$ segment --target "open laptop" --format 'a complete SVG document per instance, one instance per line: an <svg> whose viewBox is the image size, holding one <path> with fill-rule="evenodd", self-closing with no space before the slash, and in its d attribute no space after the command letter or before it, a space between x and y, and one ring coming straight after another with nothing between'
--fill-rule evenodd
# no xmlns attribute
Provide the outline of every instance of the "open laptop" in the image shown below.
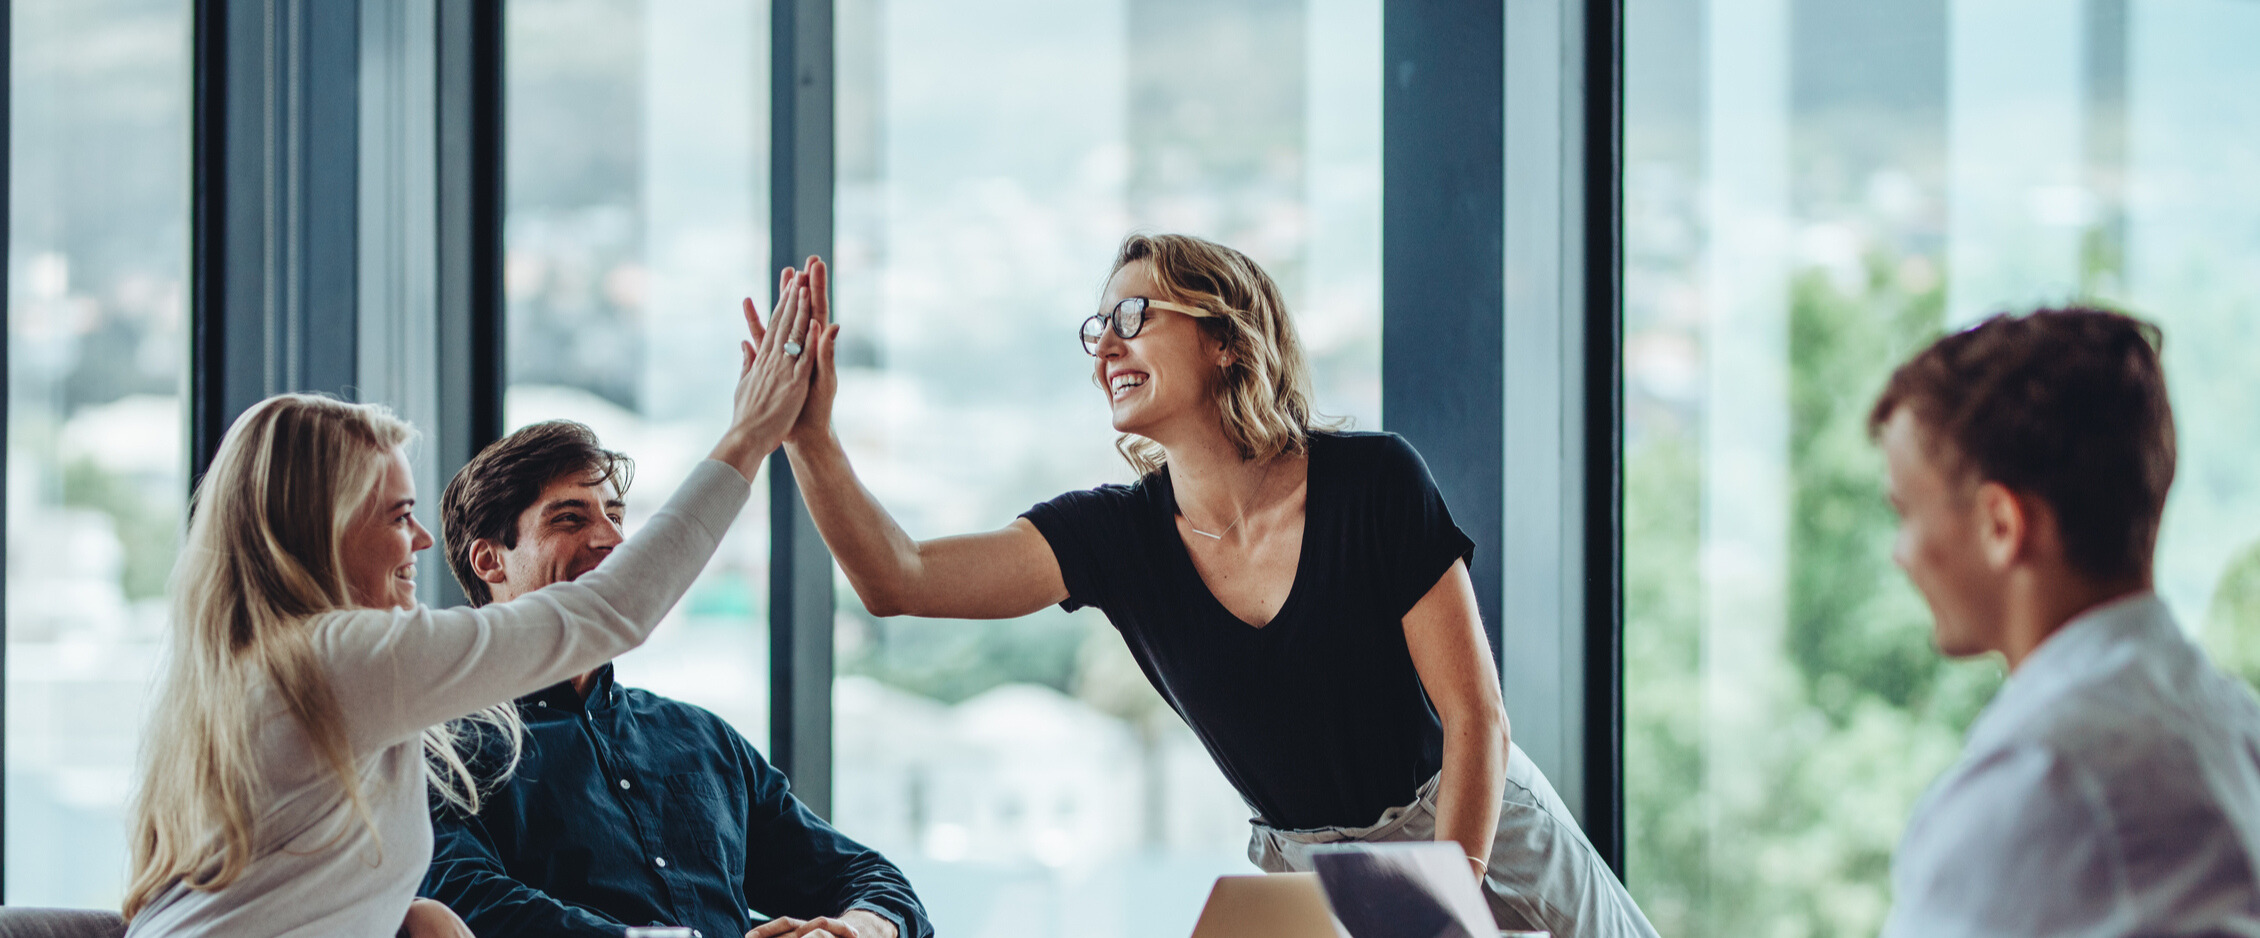
<svg viewBox="0 0 2260 938"><path fill-rule="evenodd" d="M1319 848L1310 855L1323 893L1337 922L1351 938L1490 938L1498 932L1472 871L1457 844L1446 842L1400 842L1376 844L1339 844Z"/></svg>
<svg viewBox="0 0 2260 938"><path fill-rule="evenodd" d="M1316 873L1284 873L1267 875L1230 875L1219 877L1192 932L1191 938L1348 938L1334 919Z"/></svg>

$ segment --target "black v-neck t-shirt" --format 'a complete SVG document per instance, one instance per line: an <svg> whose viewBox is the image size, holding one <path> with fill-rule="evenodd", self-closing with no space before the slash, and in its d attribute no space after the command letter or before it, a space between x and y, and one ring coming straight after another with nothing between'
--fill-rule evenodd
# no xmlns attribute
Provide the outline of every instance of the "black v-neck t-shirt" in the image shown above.
<svg viewBox="0 0 2260 938"><path fill-rule="evenodd" d="M1175 525L1176 502L1166 467L1136 483L1065 493L1024 513L1050 544L1069 594L1062 608L1098 607L1106 613L1152 684L1193 729L1226 775L1264 822L1281 829L1366 826L1388 808L1413 802L1419 787L1442 768L1442 730L1410 657L1401 620L1456 561L1472 558L1473 544L1453 522L1419 454L1394 433L1314 433L1310 441L1304 531L1294 585L1273 620L1258 629L1223 608L1200 577Z"/></svg>

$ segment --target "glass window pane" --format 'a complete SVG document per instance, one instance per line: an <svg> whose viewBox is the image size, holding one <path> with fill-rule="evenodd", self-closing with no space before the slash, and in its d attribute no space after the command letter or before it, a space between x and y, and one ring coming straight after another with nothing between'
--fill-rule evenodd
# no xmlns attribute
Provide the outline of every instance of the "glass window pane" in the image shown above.
<svg viewBox="0 0 2260 938"><path fill-rule="evenodd" d="M1072 489L1131 480L1075 330L1096 309L1116 246L1130 230L1198 234L1244 249L1279 280L1315 364L1319 410L1379 428L1380 4L1367 0L1264 2L973 0L948 4L845 0L838 6L839 122L836 287L843 383L835 423L864 480L914 538L999 529L1033 504ZM946 935L1146 936L1188 933L1214 875L1246 871L1247 809L1185 725L1152 690L1101 612L1050 610L1004 623L872 618L844 583L839 592L835 813L842 826L902 863Z"/></svg>
<svg viewBox="0 0 2260 938"><path fill-rule="evenodd" d="M733 0L512 0L506 12L506 173L507 427L560 418L580 421L638 463L628 500L629 529L651 515L706 453L727 423L743 331L738 299L753 292L766 314L775 277L768 275L768 6ZM760 486L711 565L648 643L618 661L620 681L712 709L758 747L767 741L767 501Z"/></svg>
<svg viewBox="0 0 2260 938"><path fill-rule="evenodd" d="M167 613L164 596L186 500L184 387L190 110L189 51L190 4L181 0L42 0L12 4L8 278L6 895L13 904L115 907L124 893L124 806L134 775L135 743Z"/></svg>
<svg viewBox="0 0 2260 938"><path fill-rule="evenodd" d="M2084 298L2122 307L2160 323L2182 451L2159 552L2158 586L2181 620L2230 668L2260 679L2259 378L2249 366L2260 328L2260 109L2248 90L2259 80L2260 7L2231 0L2104 3L1980 0L1879 4L1850 0L1631 0L1626 9L1625 318L1628 883L1662 934L1874 935L1889 904L1887 864L1914 800L1960 750L1962 732L2000 683L1996 661L1945 662L1932 650L1927 609L1890 560L1895 521L1883 498L1881 458L1864 437L1865 413L1891 367L1938 334L1995 311Z"/></svg>

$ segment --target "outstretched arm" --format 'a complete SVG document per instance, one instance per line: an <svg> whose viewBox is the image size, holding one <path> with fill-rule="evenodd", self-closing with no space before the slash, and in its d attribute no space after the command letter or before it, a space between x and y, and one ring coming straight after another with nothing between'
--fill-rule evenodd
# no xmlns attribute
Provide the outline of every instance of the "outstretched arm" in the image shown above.
<svg viewBox="0 0 2260 938"><path fill-rule="evenodd" d="M328 615L318 622L314 642L347 713L354 746L366 752L418 734L423 728L502 702L584 671L641 644L703 569L748 496L748 482L797 417L808 392L812 364L784 349L785 337L809 331L807 289L796 276L782 283L774 321L764 340L741 344L741 373L733 392L733 415L728 431L654 518L616 550L603 566L574 581L556 583L514 600L475 608L357 609ZM759 335L758 320L748 303L745 320Z"/></svg>
<svg viewBox="0 0 2260 938"><path fill-rule="evenodd" d="M806 353L815 359L813 379L799 418L785 438L785 451L817 528L868 610L878 616L904 615L972 619L1010 618L1026 615L1067 598L1067 589L1048 541L1024 518L993 532L917 541L908 536L858 478L831 425L831 408L839 384L833 348L840 328L829 321L828 271L822 259L811 257L808 262L813 340ZM749 322L758 343L762 335L757 324Z"/></svg>

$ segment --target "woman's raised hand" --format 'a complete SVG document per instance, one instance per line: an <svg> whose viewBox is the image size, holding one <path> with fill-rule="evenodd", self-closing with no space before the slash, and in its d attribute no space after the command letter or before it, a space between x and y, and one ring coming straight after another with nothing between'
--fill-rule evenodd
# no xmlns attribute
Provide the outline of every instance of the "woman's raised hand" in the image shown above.
<svg viewBox="0 0 2260 938"><path fill-rule="evenodd" d="M813 358L814 371L808 395L799 416L785 437L786 444L797 444L829 434L833 405L839 385L834 352L839 326L831 323L829 317L828 267L820 257L811 254L803 269L807 281L810 306L810 342L806 353Z"/></svg>
<svg viewBox="0 0 2260 938"><path fill-rule="evenodd" d="M750 297L743 301L742 308L751 341L741 341L741 374L734 391L732 423L710 455L735 467L750 483L764 458L782 441L801 414L809 393L814 360L810 322L811 303L807 278L789 268L780 275L778 298L770 324L765 328Z"/></svg>
<svg viewBox="0 0 2260 938"><path fill-rule="evenodd" d="M784 289L784 281L798 273L806 287L809 316L805 354L812 359L813 369L809 394L799 414L782 442L796 444L821 438L829 432L833 405L838 386L834 349L839 327L829 321L828 266L819 256L809 255L802 269L781 271L780 294ZM757 320L749 319L749 329L757 346L763 339L763 328Z"/></svg>

